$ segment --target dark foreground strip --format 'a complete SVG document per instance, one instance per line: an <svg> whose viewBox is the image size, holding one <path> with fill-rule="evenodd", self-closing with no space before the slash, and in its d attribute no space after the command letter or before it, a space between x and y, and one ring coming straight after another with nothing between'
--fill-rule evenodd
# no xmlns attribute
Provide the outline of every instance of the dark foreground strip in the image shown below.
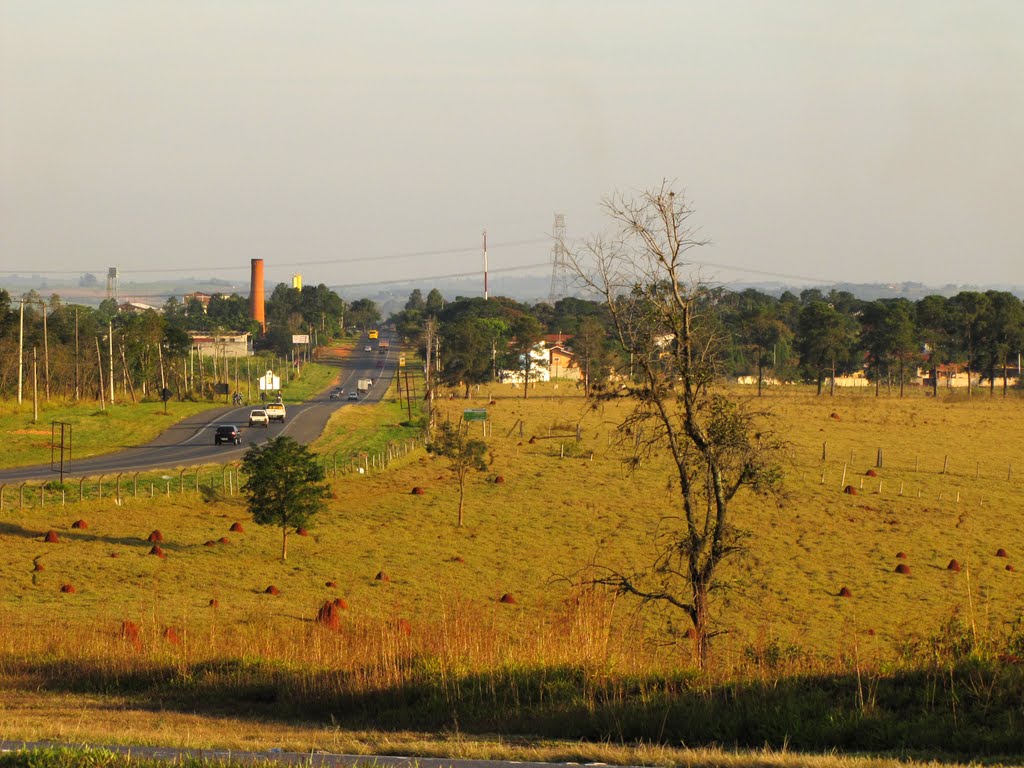
<svg viewBox="0 0 1024 768"><path fill-rule="evenodd" d="M110 765L138 765L138 761L150 760L180 765L192 764L239 765L340 766L368 768L512 768L580 768L581 763L547 763L394 756L352 755L318 752L303 753L274 750L259 752L183 749L137 746L101 746L58 744L39 742L22 742L0 741L0 768L7 765L31 765L40 768L72 766L76 764L75 755L80 756L82 765L103 766L109 764L102 760L103 752L129 759L110 761ZM52 754L52 762L44 759L47 752ZM31 757L29 761L21 762L20 757ZM601 766L601 763L588 763L587 766Z"/></svg>

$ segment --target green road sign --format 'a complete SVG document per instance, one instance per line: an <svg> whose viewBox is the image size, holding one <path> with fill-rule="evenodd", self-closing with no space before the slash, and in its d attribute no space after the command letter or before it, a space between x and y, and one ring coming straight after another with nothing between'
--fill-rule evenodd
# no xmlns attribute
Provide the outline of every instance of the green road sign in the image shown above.
<svg viewBox="0 0 1024 768"><path fill-rule="evenodd" d="M464 411L463 417L465 421L486 421L487 417L487 413L486 409L468 409Z"/></svg>

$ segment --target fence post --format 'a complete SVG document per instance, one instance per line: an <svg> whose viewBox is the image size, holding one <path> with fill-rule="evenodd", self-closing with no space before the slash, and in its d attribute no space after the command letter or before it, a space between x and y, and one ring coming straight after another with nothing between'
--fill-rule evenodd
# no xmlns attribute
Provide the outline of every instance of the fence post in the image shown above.
<svg viewBox="0 0 1024 768"><path fill-rule="evenodd" d="M98 499L102 499L103 496L102 483L104 475L102 473L98 479Z"/></svg>
<svg viewBox="0 0 1024 768"><path fill-rule="evenodd" d="M6 487L6 483L2 483L0 486L0 513L2 513L4 508L4 491Z"/></svg>
<svg viewBox="0 0 1024 768"><path fill-rule="evenodd" d="M842 490L845 486L845 479L847 471L847 466L848 466L845 462L844 465L841 482L840 486Z"/></svg>
<svg viewBox="0 0 1024 768"><path fill-rule="evenodd" d="M79 488L79 502L84 501L84 489L85 475L80 479Z"/></svg>
<svg viewBox="0 0 1024 768"><path fill-rule="evenodd" d="M133 496L137 497L137 493L138 479L139 472L135 472L133 478Z"/></svg>
<svg viewBox="0 0 1024 768"><path fill-rule="evenodd" d="M40 488L40 506L41 508L45 507L45 483L41 483Z"/></svg>
<svg viewBox="0 0 1024 768"><path fill-rule="evenodd" d="M27 483L22 483L19 487L19 509L22 510L24 509L24 488Z"/></svg>
<svg viewBox="0 0 1024 768"><path fill-rule="evenodd" d="M947 473L948 463L948 455L945 455L944 458L942 473L940 473L944 475Z"/></svg>
<svg viewBox="0 0 1024 768"><path fill-rule="evenodd" d="M883 468L883 451L880 446L877 450L876 468Z"/></svg>
<svg viewBox="0 0 1024 768"><path fill-rule="evenodd" d="M116 476L116 503L119 507L122 503L121 498L121 492L120 481L123 473L118 473Z"/></svg>
<svg viewBox="0 0 1024 768"><path fill-rule="evenodd" d="M195 477L195 490L198 495L200 488L200 471L197 467Z"/></svg>
<svg viewBox="0 0 1024 768"><path fill-rule="evenodd" d="M827 460L827 441L823 441L822 446L821 459L823 462Z"/></svg>
<svg viewBox="0 0 1024 768"><path fill-rule="evenodd" d="M179 473L179 495L183 494L183 479L185 468L182 468Z"/></svg>

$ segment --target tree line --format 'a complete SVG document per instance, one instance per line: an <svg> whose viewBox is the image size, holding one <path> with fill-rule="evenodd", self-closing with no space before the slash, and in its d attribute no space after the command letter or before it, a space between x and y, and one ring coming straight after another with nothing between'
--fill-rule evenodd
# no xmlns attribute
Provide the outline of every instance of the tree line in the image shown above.
<svg viewBox="0 0 1024 768"><path fill-rule="evenodd" d="M19 390L19 355L21 359L21 390L30 398L34 380L42 398L102 400L113 386L126 400L158 399L167 388L177 398L206 398L222 393L215 385L237 383L240 375L245 375L244 364L210 351L202 355L194 354L192 332L213 335L252 334L254 349L270 356L289 357L293 352L292 334L309 334L322 344L341 335L349 308L338 295L323 285L307 286L300 290L279 284L265 303L266 333L250 318L249 299L236 294L211 296L207 305L194 296L183 302L171 296L161 308L124 312L113 298L95 307L66 303L56 294L46 298L34 291L15 298L0 288L0 398L15 398Z"/></svg>
<svg viewBox="0 0 1024 768"><path fill-rule="evenodd" d="M963 291L951 297L931 295L914 302L905 298L862 300L847 291L811 289L774 295L751 288L737 292L711 287L700 294L700 313L716 340L718 375L730 377L751 376L761 387L765 379L811 382L822 392L827 381L832 394L838 377L862 370L875 388L903 394L906 385L923 373L935 391L957 371L967 371L994 390L998 379L1005 390L1009 376L1017 373L1018 357L1024 345L1024 302L1006 291ZM506 297L446 299L434 288L425 299L419 289L412 292L404 308L390 318L401 335L415 342L433 362L437 380L450 386L470 387L498 379L499 371L532 365L528 351L547 335L563 334L575 356L584 386L592 393L607 386L611 372L630 377L635 372L628 354L614 339L608 303L572 297L550 303L525 304Z"/></svg>

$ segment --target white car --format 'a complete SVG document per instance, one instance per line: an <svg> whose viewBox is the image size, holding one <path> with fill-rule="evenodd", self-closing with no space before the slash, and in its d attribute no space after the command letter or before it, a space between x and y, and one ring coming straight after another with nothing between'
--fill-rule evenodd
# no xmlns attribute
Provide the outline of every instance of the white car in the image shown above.
<svg viewBox="0 0 1024 768"><path fill-rule="evenodd" d="M372 347L370 346L365 346L364 349L365 352L370 352L372 351Z"/></svg>
<svg viewBox="0 0 1024 768"><path fill-rule="evenodd" d="M262 409L255 409L250 412L248 421L249 427L260 425L266 428L269 427L269 416L266 410Z"/></svg>

